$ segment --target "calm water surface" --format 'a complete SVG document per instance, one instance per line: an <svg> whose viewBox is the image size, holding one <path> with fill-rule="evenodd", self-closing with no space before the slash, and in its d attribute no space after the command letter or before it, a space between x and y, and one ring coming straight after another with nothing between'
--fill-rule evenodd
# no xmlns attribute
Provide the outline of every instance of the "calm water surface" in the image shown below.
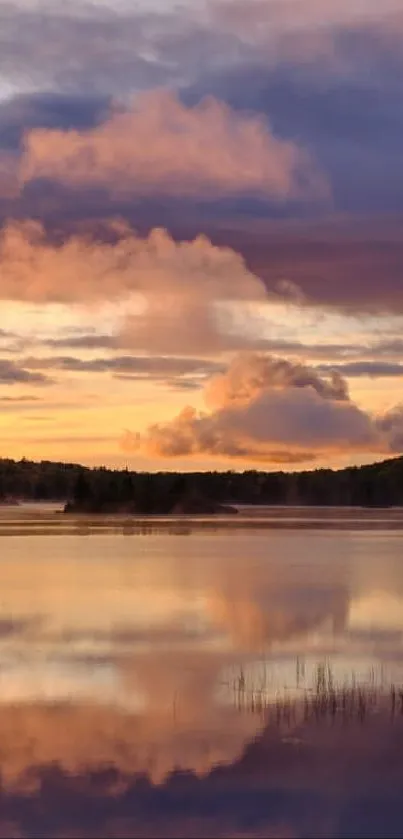
<svg viewBox="0 0 403 839"><path fill-rule="evenodd" d="M0 836L43 837L192 837L403 836L403 513L398 510L247 510L227 519L142 520L67 518L52 507L27 507L0 509L0 762L3 780L0 814Z"/></svg>

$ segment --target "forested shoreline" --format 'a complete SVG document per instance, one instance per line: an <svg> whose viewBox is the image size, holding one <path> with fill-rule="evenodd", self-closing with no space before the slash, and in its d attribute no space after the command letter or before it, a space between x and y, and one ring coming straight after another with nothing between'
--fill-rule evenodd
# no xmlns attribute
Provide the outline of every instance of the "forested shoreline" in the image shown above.
<svg viewBox="0 0 403 839"><path fill-rule="evenodd" d="M24 459L20 461L0 459L0 500L3 504L21 501L58 501L66 504L68 510L79 512L176 513L184 512L203 513L223 512L222 505L240 504L267 505L371 506L376 507L403 506L403 456L367 466L351 467L336 471L324 469L301 472L266 472L254 470L243 471L178 473L172 472L149 473L84 467L79 465L45 461L35 462Z"/></svg>

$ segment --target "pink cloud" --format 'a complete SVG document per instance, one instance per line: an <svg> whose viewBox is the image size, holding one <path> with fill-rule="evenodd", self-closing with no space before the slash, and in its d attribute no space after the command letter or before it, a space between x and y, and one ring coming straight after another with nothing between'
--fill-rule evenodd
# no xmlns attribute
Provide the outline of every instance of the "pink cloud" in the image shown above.
<svg viewBox="0 0 403 839"><path fill-rule="evenodd" d="M123 224L110 225L110 241L100 241L81 234L73 235L59 244L49 241L43 228L38 223L28 222L23 224L9 223L0 236L0 299L30 301L38 303L61 302L67 304L91 305L95 302L126 300L137 294L143 305L141 313L123 316L118 345L161 353L168 352L193 354L200 352L213 353L227 347L243 346L248 340L239 336L227 336L216 310L216 304L239 301L267 301L267 293L261 280L250 272L241 256L229 248L214 246L207 237L199 236L192 241L175 242L166 230L156 229L144 238Z"/></svg>
<svg viewBox="0 0 403 839"><path fill-rule="evenodd" d="M104 123L92 130L74 131L35 129L26 134L20 170L21 186L39 178L50 179L72 187L103 188L112 194L157 195L216 197L238 194L253 194L277 200L327 195L327 187L323 176L318 172L308 154L295 143L275 137L263 117L235 112L221 102L210 96L194 107L185 107L171 91L157 90L139 96L128 110L116 108Z"/></svg>
<svg viewBox="0 0 403 839"><path fill-rule="evenodd" d="M349 397L347 383L338 375L324 376L308 366L256 354L248 354L234 359L225 374L214 376L206 386L205 400L211 408L210 412L197 412L191 407L186 408L170 422L151 425L144 435L125 435L124 446L155 456L175 457L205 455L222 456L237 459L286 463L309 461L323 455L350 451L389 452L396 449L396 441L399 437L396 418L401 418L401 412L395 411L390 429L387 418L375 418L359 408Z"/></svg>
<svg viewBox="0 0 403 839"><path fill-rule="evenodd" d="M199 302L204 298L213 299L257 300L265 298L266 292L260 280L248 270L242 257L230 248L214 246L207 237L200 235L192 241L175 242L165 229L154 229L144 238L129 226L119 222L111 222L109 228L110 240L103 241L78 233L67 238L59 245L49 240L43 227L37 222L9 223L5 226L0 236L0 298L4 299L43 302L62 300L71 303L102 299L111 300L135 292L169 298L179 296L181 291Z"/></svg>

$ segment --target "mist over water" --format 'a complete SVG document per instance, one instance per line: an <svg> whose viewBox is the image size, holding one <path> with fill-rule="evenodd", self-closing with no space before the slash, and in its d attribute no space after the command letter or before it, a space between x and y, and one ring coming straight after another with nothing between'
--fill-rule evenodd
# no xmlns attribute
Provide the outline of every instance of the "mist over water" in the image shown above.
<svg viewBox="0 0 403 839"><path fill-rule="evenodd" d="M379 511L294 509L246 510L227 519L141 519L64 517L55 506L30 505L0 510L0 656L1 828L16 836L397 836L403 833L400 792L403 757L403 612L402 513L398 510Z"/></svg>

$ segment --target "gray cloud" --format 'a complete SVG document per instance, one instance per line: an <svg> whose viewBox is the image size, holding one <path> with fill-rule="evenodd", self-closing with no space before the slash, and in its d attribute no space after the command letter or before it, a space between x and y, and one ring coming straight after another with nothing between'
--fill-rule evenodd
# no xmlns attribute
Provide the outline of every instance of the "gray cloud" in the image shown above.
<svg viewBox="0 0 403 839"><path fill-rule="evenodd" d="M313 0L288 6L288 14L284 14L284 4L276 2L214 2L174 7L168 12L130 5L109 6L73 1L67 6L58 1L23 4L2 2L0 13L1 50L0 69L5 77L21 84L27 83L70 90L100 90L120 93L163 83L181 85L199 77L208 68L219 68L243 64L264 56L268 64L284 63L297 57L303 65L317 69L319 58L327 71L337 71L339 76L369 72L364 59L376 62L385 42L389 47L389 55L398 51L401 10L398 3L388 0L370 15L363 14L362 7L357 2L330 4L325 8Z"/></svg>
<svg viewBox="0 0 403 839"><path fill-rule="evenodd" d="M344 75L328 66L326 60L304 63L296 59L270 66L265 59L222 69L199 80L195 88L185 94L186 101L198 101L198 97L210 93L226 101L234 108L255 110L266 115L274 129L281 136L298 137L327 174L331 183L333 202L338 210L365 213L372 211L401 212L403 208L403 191L396 176L399 166L400 142L403 126L402 87L398 80L403 72L402 52L391 52L390 43L380 37L377 46L375 32L339 33L332 43L334 51L340 53L339 62L346 65L361 50L361 60Z"/></svg>
<svg viewBox="0 0 403 839"><path fill-rule="evenodd" d="M403 358L403 340L400 338L394 338L375 342L372 348L374 355L378 356L393 357Z"/></svg>
<svg viewBox="0 0 403 839"><path fill-rule="evenodd" d="M390 359L403 358L403 341L397 338L393 340L356 343L303 343L302 341L277 338L255 337L250 336L248 345L251 350L310 359L335 359L335 363L331 365L321 364L320 369L324 371L335 369L343 375L358 375L359 365L369 364L368 371L373 366L374 371L378 369L390 375L398 375L399 367L398 361L391 363ZM47 339L42 342L44 346L54 349L112 350L125 349L125 335L108 335L92 333L73 335L67 334L63 337L55 339ZM232 349L237 349L234 342ZM351 365L351 374L348 373ZM129 339L128 344L132 343Z"/></svg>
<svg viewBox="0 0 403 839"><path fill-rule="evenodd" d="M195 377L199 378L201 382L207 377L223 369L222 364L204 359L191 358L147 356L126 356L106 358L84 359L73 356L29 357L24 358L23 365L30 370L61 370L71 372L94 373L111 373L120 378L136 380L145 378L166 381L175 381L175 385L181 385L185 388L195 386ZM180 377L191 376L191 381L179 381Z"/></svg>
<svg viewBox="0 0 403 839"><path fill-rule="evenodd" d="M87 129L100 123L105 117L108 111L110 103L108 97L63 94L56 92L36 92L29 94L20 94L0 102L0 149L12 152L21 148L24 135L27 131L38 128L70 130L75 129Z"/></svg>
<svg viewBox="0 0 403 839"><path fill-rule="evenodd" d="M317 370L325 372L334 370L345 376L374 375L398 376L403 368L397 359L403 358L403 343L401 339L355 343L313 343L307 344L300 341L274 340L262 340L260 347L256 344L256 349L264 351L320 360L321 359L335 359L335 363L329 364L320 364Z"/></svg>
<svg viewBox="0 0 403 839"><path fill-rule="evenodd" d="M152 86L161 82L163 70L172 80L176 79L178 63L172 68L166 65L162 56L156 61L152 57L153 43L158 50L158 42L170 16L119 12L89 3L72 3L67 7L60 3L39 3L32 7L4 1L0 8L0 70L3 76L21 87L40 87L79 92L123 92L138 87Z"/></svg>
<svg viewBox="0 0 403 839"><path fill-rule="evenodd" d="M233 220L232 224L220 225L210 234L213 243L236 247L245 259L249 269L262 279L269 290L274 290L282 278L293 281L302 291L311 304L335 307L349 311L375 312L403 312L403 241L401 217L378 217L359 218L288 221L271 222L255 220L242 224Z"/></svg>
<svg viewBox="0 0 403 839"><path fill-rule="evenodd" d="M249 195L203 202L195 195L190 198L113 196L101 189L76 190L40 179L26 187L22 196L1 201L0 216L43 218L54 233L89 219L121 214L144 230L164 225L178 238L205 231L215 242L235 247L271 290L284 277L298 284L313 303L363 310L403 311L403 238L402 234L403 192L399 176L403 125L402 88L403 67L401 7L390 0L367 13L359 3L319 4L309 0L293 5L293 14L284 15L284 3L213 2L203 14L194 7L167 15L130 9L112 11L90 4L41 3L28 7L9 2L0 5L0 67L3 77L26 88L43 88L41 93L19 95L0 105L0 146L11 153L20 146L24 128L84 129L101 124L112 98L163 84L180 92L183 101L191 105L211 93L234 107L267 117L277 136L294 139L306 146L331 178L335 208L351 214L345 223L331 218L321 222L292 201L280 209ZM298 224L283 217L305 215Z"/></svg>
<svg viewBox="0 0 403 839"><path fill-rule="evenodd" d="M90 333L79 335L68 335L64 337L56 339L48 339L43 343L47 346L54 349L116 349L118 345L118 340L115 336Z"/></svg>
<svg viewBox="0 0 403 839"><path fill-rule="evenodd" d="M39 372L34 372L9 360L2 359L0 362L0 384L12 385L16 384L49 385L52 380L45 375Z"/></svg>
<svg viewBox="0 0 403 839"><path fill-rule="evenodd" d="M389 411L382 417L378 421L378 427L381 433L385 434L390 442L390 448L393 453L402 453L403 449L403 405L399 405Z"/></svg>
<svg viewBox="0 0 403 839"><path fill-rule="evenodd" d="M337 371L340 375L350 377L403 377L403 364L397 363L378 361L357 361L342 364L332 365L320 365L320 370L326 373L332 370Z"/></svg>
<svg viewBox="0 0 403 839"><path fill-rule="evenodd" d="M16 405L28 405L43 401L39 397L32 395L26 395L17 397L9 396L0 396L0 402L3 406L5 404Z"/></svg>
<svg viewBox="0 0 403 839"><path fill-rule="evenodd" d="M400 140L403 124L402 95L402 14L395 2L365 15L357 3L342 4L338 15L308 0L295 6L287 16L279 3L240 2L222 3L217 0L204 7L173 10L167 14L136 9L114 10L86 3L70 4L68 10L59 3L39 4L33 9L5 2L0 8L0 68L6 78L29 78L30 84L51 92L16 98L0 107L0 142L10 149L20 142L22 127L86 128L99 122L111 97L163 85L180 91L184 101L194 104L209 93L237 108L265 115L279 136L293 138L306 145L331 177L336 208L355 212L403 210L403 197L399 178ZM43 182L23 200L41 212L56 197L51 188L45 202ZM165 224L154 214L169 213L169 203L163 199L148 210L155 216L151 224ZM110 196L90 194L86 195L87 209L103 200L111 208ZM267 206L243 200L243 212L267 212ZM295 214L296 208L291 205L286 213Z"/></svg>

